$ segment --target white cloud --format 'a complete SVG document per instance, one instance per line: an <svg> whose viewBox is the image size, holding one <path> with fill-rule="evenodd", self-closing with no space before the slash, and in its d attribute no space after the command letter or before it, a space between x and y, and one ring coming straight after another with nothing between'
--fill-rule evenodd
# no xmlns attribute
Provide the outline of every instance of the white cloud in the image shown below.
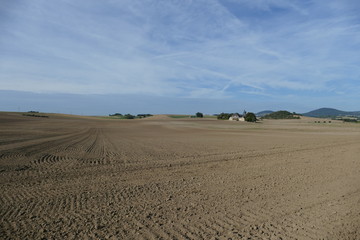
<svg viewBox="0 0 360 240"><path fill-rule="evenodd" d="M51 1L36 0L23 2L6 10L8 18L4 28L4 35L0 40L0 50L4 53L0 57L0 89L49 92L86 93L121 93L166 96L224 98L242 93L250 93L256 95L272 95L274 90L279 91L348 91L358 84L360 72L357 66L359 61L360 26L358 18L352 14L351 1L341 4L337 1L330 1L329 7L311 1L304 4L300 1L249 0L227 1L242 7L246 6L252 9L250 13L232 11L220 1L213 0L189 1L126 0L122 1ZM256 12L266 11L268 15L262 16Z"/></svg>

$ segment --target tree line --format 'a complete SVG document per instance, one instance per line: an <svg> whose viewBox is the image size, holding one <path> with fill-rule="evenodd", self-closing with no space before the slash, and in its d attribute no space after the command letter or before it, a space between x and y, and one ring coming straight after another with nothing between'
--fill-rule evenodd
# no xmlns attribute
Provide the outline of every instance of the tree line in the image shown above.
<svg viewBox="0 0 360 240"><path fill-rule="evenodd" d="M222 120L227 120L234 115L241 117L244 117L244 120L248 122L256 122L257 120L256 115L254 113L250 112L243 111L245 112L242 115L238 113L224 113L217 114L217 119Z"/></svg>
<svg viewBox="0 0 360 240"><path fill-rule="evenodd" d="M144 118L149 117L154 115L150 114L141 114L133 115L128 113L128 114L115 113L113 114L109 114L109 117L115 117L121 119L131 119L140 118Z"/></svg>

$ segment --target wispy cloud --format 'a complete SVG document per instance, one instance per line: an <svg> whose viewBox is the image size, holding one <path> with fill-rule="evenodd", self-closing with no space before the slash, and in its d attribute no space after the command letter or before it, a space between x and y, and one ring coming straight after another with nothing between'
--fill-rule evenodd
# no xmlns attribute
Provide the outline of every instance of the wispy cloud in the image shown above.
<svg viewBox="0 0 360 240"><path fill-rule="evenodd" d="M271 96L296 91L308 95L326 92L330 95L342 92L352 94L359 84L360 70L358 66L360 59L360 19L357 13L360 7L356 1L329 0L326 4L314 1L256 0L218 0L180 1L170 0L76 1L65 0L57 1L33 0L4 5L0 13L3 20L0 41L0 89L40 92L85 93L114 93L207 98L236 98L243 94L258 96Z"/></svg>

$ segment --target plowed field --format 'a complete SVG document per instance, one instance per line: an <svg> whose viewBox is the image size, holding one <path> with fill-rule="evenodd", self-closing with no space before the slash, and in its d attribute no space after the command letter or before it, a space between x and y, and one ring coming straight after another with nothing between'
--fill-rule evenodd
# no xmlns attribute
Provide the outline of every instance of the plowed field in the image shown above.
<svg viewBox="0 0 360 240"><path fill-rule="evenodd" d="M268 120L256 124L205 119L172 119L164 117L156 117L143 120L114 120L58 115L42 118L23 116L18 113L0 113L0 239L360 239L360 125L340 122L314 123L313 119L289 120Z"/></svg>

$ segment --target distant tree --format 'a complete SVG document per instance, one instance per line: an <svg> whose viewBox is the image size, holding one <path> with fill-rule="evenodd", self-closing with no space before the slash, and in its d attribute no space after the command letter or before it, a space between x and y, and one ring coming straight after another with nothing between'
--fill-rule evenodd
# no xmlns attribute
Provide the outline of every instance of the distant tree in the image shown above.
<svg viewBox="0 0 360 240"><path fill-rule="evenodd" d="M343 120L342 118L343 122L355 122L355 123L359 121L357 119L353 119L343 118Z"/></svg>
<svg viewBox="0 0 360 240"><path fill-rule="evenodd" d="M109 114L109 116L124 116L120 113L115 113L113 114Z"/></svg>
<svg viewBox="0 0 360 240"><path fill-rule="evenodd" d="M199 112L197 112L196 115L197 118L203 118L203 113Z"/></svg>
<svg viewBox="0 0 360 240"><path fill-rule="evenodd" d="M232 115L232 113L221 113L217 115L217 119L222 120L228 120Z"/></svg>
<svg viewBox="0 0 360 240"><path fill-rule="evenodd" d="M255 114L251 112L247 112L245 116L244 115L245 121L250 122L256 122L257 118L256 120L256 116Z"/></svg>
<svg viewBox="0 0 360 240"><path fill-rule="evenodd" d="M130 114L127 114L123 116L125 117L123 118L128 119L133 119L136 117Z"/></svg>
<svg viewBox="0 0 360 240"><path fill-rule="evenodd" d="M149 117L154 115L151 114L138 114L137 117L140 118L144 118Z"/></svg>

